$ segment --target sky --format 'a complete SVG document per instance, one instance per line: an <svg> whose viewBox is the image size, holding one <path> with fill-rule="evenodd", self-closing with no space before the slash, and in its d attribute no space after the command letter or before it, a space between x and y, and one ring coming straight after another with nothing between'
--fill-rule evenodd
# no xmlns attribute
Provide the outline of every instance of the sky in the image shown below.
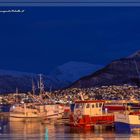
<svg viewBox="0 0 140 140"><path fill-rule="evenodd" d="M58 66L71 61L77 61L90 63L94 64L105 65L111 62L112 60L128 56L129 55L140 49L140 8L133 7L43 7L24 7L25 12L21 14L17 13L0 13L0 69L13 70L36 73L48 73L52 70Z"/></svg>

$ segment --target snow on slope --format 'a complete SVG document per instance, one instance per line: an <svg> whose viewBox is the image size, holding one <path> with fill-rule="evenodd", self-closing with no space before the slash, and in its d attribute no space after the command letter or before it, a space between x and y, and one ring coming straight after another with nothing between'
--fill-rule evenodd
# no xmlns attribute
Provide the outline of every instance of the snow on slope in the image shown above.
<svg viewBox="0 0 140 140"><path fill-rule="evenodd" d="M140 50L127 57L128 58L139 58L140 56Z"/></svg>
<svg viewBox="0 0 140 140"><path fill-rule="evenodd" d="M58 88L63 88L70 85L72 83L84 76L88 75L96 71L102 67L101 65L95 65L83 62L76 62L72 61L70 62L69 62L57 67L55 70L50 73L48 77L53 81L53 87L57 89Z"/></svg>

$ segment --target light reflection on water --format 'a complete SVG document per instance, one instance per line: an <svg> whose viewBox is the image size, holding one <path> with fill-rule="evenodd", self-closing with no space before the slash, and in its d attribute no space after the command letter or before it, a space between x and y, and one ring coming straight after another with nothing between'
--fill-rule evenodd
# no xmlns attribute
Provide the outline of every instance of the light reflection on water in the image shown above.
<svg viewBox="0 0 140 140"><path fill-rule="evenodd" d="M126 134L115 134L114 130L103 131L99 130L85 131L77 129L70 129L70 127L68 126L64 126L64 123L60 121L59 122L44 124L42 124L38 122L30 122L32 123L26 122L5 122L1 124L0 131L0 140L46 140L87 140L128 140L140 140L140 135L139 133L131 134L132 135ZM48 139L47 138L47 136L45 139L46 134L45 133L47 128L48 132Z"/></svg>

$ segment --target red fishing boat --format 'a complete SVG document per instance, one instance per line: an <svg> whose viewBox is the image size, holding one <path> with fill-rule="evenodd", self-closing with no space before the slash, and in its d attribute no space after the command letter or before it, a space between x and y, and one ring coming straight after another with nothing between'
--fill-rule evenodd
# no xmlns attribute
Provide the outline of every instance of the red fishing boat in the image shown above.
<svg viewBox="0 0 140 140"><path fill-rule="evenodd" d="M110 113L110 114L103 110L104 101L100 100L86 100L84 101L76 101L75 104L74 111L70 116L70 126L73 127L77 127L81 128L90 129L94 127L96 125L109 125L113 124L114 120L114 115Z"/></svg>
<svg viewBox="0 0 140 140"><path fill-rule="evenodd" d="M140 109L140 103L136 101L128 100L130 101L123 100L119 100L121 101L114 100L116 101L106 101L103 108L107 110L108 112L112 112L121 111L132 109L130 110L136 110Z"/></svg>
<svg viewBox="0 0 140 140"><path fill-rule="evenodd" d="M126 110L126 106L127 108L126 103L121 102L117 101L110 101L112 102L107 102L105 103L103 108L108 110L109 112L112 111L121 111Z"/></svg>

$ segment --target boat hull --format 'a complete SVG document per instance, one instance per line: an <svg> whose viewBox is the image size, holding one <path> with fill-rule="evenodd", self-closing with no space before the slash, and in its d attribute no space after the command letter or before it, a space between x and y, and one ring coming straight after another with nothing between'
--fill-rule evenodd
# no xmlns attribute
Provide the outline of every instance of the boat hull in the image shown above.
<svg viewBox="0 0 140 140"><path fill-rule="evenodd" d="M35 121L39 121L43 118L40 116L26 116L23 114L24 115L20 114L16 114L12 113L11 115L10 113L9 119L10 121L19 122L19 121L23 122L30 121L31 122Z"/></svg>
<svg viewBox="0 0 140 140"><path fill-rule="evenodd" d="M140 124L131 124L120 122L115 122L115 131L118 133L130 133L133 131L131 130L138 129L140 128Z"/></svg>
<svg viewBox="0 0 140 140"><path fill-rule="evenodd" d="M25 122L30 121L28 122L40 121L41 119L42 118L34 117L19 117L11 116L9 119L10 121L15 122Z"/></svg>
<svg viewBox="0 0 140 140"><path fill-rule="evenodd" d="M115 123L115 128L116 132L121 133L130 133L134 130L136 130L140 128L140 117L139 115L131 114L115 114L115 120L114 125Z"/></svg>
<svg viewBox="0 0 140 140"><path fill-rule="evenodd" d="M53 114L42 116L38 115L26 116L23 114L21 114L11 113L9 119L10 121L19 122L24 122L28 121L31 122L38 121L42 121L45 122L43 121L50 119L48 120L53 119L58 119L62 118L62 114L61 113L59 114Z"/></svg>
<svg viewBox="0 0 140 140"><path fill-rule="evenodd" d="M73 116L70 117L70 126L73 127L77 127L86 129L90 129L94 128L95 125L107 125L105 126L109 125L107 126L113 125L114 119L114 115L107 115L95 116L83 115L82 117L77 119Z"/></svg>

